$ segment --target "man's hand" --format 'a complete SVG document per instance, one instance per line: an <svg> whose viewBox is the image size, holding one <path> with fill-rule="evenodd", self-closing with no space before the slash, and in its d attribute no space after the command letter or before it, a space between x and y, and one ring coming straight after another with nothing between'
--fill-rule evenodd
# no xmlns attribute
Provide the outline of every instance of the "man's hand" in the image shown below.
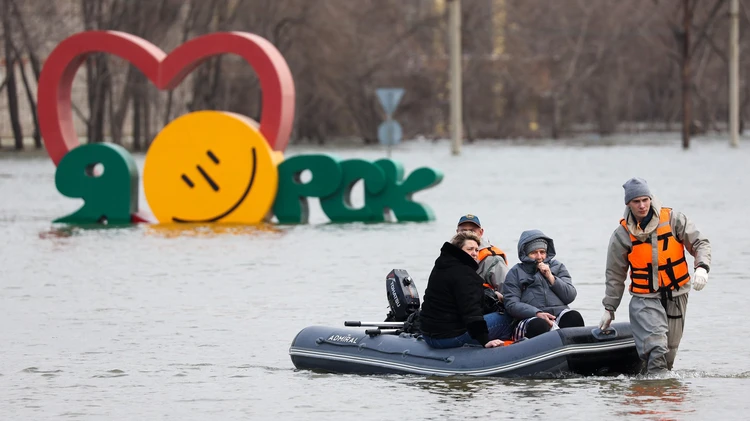
<svg viewBox="0 0 750 421"><path fill-rule="evenodd" d="M496 291L495 292L496 296L501 303L504 302L504 298L502 294L500 292Z"/></svg>
<svg viewBox="0 0 750 421"><path fill-rule="evenodd" d="M537 262L537 267L540 273L549 281L550 285L554 285L555 279L550 270L549 265L543 262Z"/></svg>
<svg viewBox="0 0 750 421"><path fill-rule="evenodd" d="M552 327L556 318L554 315L544 312L540 311L536 313L536 317L544 320Z"/></svg>
<svg viewBox="0 0 750 421"><path fill-rule="evenodd" d="M610 311L605 309L605 311L600 321L599 327L601 331L608 329L611 323L614 318L613 316L613 312Z"/></svg>
<svg viewBox="0 0 750 421"><path fill-rule="evenodd" d="M705 268L700 267L695 270L693 281L693 289L697 291L701 290L705 287L708 280L708 274Z"/></svg>

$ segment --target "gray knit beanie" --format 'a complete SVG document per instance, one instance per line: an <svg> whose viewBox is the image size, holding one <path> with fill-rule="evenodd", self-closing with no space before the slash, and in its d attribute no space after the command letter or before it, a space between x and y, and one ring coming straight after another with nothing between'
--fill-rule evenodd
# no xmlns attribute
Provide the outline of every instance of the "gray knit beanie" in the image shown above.
<svg viewBox="0 0 750 421"><path fill-rule="evenodd" d="M524 246L524 251L526 255L527 255L533 251L538 249L542 249L547 250L548 244L546 240L542 238L538 238L528 243Z"/></svg>
<svg viewBox="0 0 750 421"><path fill-rule="evenodd" d="M624 196L625 204L628 204L632 199L643 196L647 196L652 199L652 195L649 189L647 182L643 178L634 177L629 180L623 185L624 191Z"/></svg>

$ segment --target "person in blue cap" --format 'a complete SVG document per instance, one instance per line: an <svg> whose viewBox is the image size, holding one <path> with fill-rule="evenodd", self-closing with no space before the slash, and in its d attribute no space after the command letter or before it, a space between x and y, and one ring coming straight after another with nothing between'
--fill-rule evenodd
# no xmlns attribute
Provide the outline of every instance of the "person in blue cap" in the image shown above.
<svg viewBox="0 0 750 421"><path fill-rule="evenodd" d="M498 300L503 301L503 297L501 293L503 283L509 270L507 257L504 251L490 243L484 236L484 232L480 220L476 215L471 214L467 214L460 217L457 226L456 233L463 231L471 231L478 235L481 239L480 247L477 259L479 266L477 272L484 280L487 285L495 290Z"/></svg>

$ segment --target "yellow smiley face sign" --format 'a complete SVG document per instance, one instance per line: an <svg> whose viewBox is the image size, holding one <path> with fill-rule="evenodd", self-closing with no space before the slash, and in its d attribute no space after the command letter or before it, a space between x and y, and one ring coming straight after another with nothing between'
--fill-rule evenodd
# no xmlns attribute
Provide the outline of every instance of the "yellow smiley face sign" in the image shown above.
<svg viewBox="0 0 750 421"><path fill-rule="evenodd" d="M238 114L216 111L199 111L182 116L174 120L159 133L149 148L144 164L143 181L146 198L156 219L162 223L232 223L255 224L264 220L275 200L278 187L278 165L283 159L282 153L273 151L253 120Z"/></svg>

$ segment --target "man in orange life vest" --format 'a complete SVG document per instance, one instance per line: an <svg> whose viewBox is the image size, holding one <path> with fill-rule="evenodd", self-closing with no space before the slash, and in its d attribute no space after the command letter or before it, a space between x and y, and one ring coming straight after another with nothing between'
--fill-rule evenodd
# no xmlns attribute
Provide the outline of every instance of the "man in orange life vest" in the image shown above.
<svg viewBox="0 0 750 421"><path fill-rule="evenodd" d="M631 271L629 317L637 350L645 365L645 373L657 373L672 369L683 332L690 288L700 291L707 283L711 260L711 247L709 241L686 215L664 206L652 195L646 181L640 178L632 178L623 185L626 205L624 217L610 239L607 256L605 297L602 302L605 308L599 327L603 330L608 328L621 301L624 291L628 267ZM694 275L691 283L685 249L694 257Z"/></svg>
<svg viewBox="0 0 750 421"><path fill-rule="evenodd" d="M472 214L468 214L461 217L458 222L456 232L467 230L472 231L482 238L482 242L477 259L479 263L479 267L477 273L485 280L485 284L494 289L498 298L502 303L503 299L501 292L504 280L509 270L506 254L499 248L490 244L488 240L483 237L484 231L478 217Z"/></svg>

